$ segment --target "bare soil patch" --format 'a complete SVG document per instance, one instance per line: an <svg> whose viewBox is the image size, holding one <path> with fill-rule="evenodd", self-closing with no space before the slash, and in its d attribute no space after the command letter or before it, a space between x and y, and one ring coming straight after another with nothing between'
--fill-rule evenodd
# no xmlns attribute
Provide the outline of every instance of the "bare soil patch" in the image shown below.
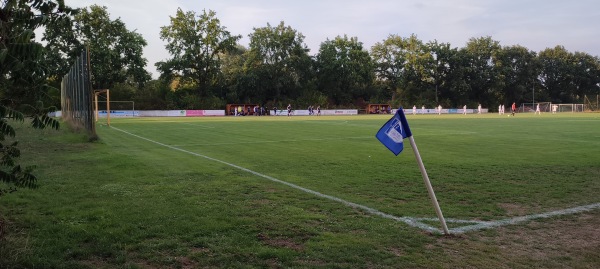
<svg viewBox="0 0 600 269"><path fill-rule="evenodd" d="M460 236L440 238L437 243L453 261L453 268L590 268L597 268L600 263L600 217L600 211L594 211L573 215L547 219L535 220L524 224L504 226L499 228L468 233Z"/></svg>

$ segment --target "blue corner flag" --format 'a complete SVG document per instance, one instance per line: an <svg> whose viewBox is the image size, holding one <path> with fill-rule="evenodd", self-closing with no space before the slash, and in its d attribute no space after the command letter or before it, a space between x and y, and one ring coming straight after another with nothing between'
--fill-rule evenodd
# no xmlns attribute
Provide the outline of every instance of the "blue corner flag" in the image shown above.
<svg viewBox="0 0 600 269"><path fill-rule="evenodd" d="M403 111L401 106L396 112L396 114L382 126L376 135L376 138L385 146L397 156L403 149L403 139L412 136L410 129Z"/></svg>

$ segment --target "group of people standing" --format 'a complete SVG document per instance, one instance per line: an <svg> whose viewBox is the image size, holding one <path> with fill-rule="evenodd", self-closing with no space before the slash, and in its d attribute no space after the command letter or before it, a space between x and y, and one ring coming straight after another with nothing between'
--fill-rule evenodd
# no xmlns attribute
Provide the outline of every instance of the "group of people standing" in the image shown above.
<svg viewBox="0 0 600 269"><path fill-rule="evenodd" d="M293 112L291 104L288 104L286 108L287 112L287 116L290 117L293 115ZM315 111L314 106L313 107L312 105L307 108L309 115L315 115ZM321 115L321 110L320 106L317 106L316 111L316 115L319 116ZM275 105L273 108L273 115L277 116L277 111L278 109ZM282 112L284 111L279 111Z"/></svg>
<svg viewBox="0 0 600 269"><path fill-rule="evenodd" d="M477 114L481 114L482 110L482 108L481 104L478 104L477 113ZM463 107L463 113L461 114L466 115L467 115L467 107L465 104Z"/></svg>
<svg viewBox="0 0 600 269"><path fill-rule="evenodd" d="M240 116L248 116L252 115L257 116L263 116L268 115L269 112L268 109L263 106L254 105L256 106L248 105L240 105L238 106L233 106L230 108L229 115Z"/></svg>
<svg viewBox="0 0 600 269"><path fill-rule="evenodd" d="M308 107L309 116L310 115L315 115L315 114L314 109L314 108L312 105ZM321 115L321 110L320 106L317 106L317 113L316 115L319 116Z"/></svg>
<svg viewBox="0 0 600 269"><path fill-rule="evenodd" d="M505 107L502 103L500 106L499 104L498 111L499 115L504 115L505 113ZM516 110L517 110L515 101L513 102L511 106L511 115L514 116L515 116ZM538 103L537 109L539 112L539 105Z"/></svg>
<svg viewBox="0 0 600 269"><path fill-rule="evenodd" d="M504 105L499 105L498 109L499 113L499 115L503 115L505 109ZM441 115L442 110L442 106L438 105L435 109L435 113L439 115ZM516 112L516 104L514 101L511 107L512 116L514 116ZM478 104L477 110L477 114L482 114L482 108L481 104ZM467 114L467 107L468 106L464 105L462 110L463 110L462 114L465 115ZM416 106L413 106L412 110L412 114L415 115L417 114L417 110ZM536 110L536 114L539 114L540 112L539 104L538 103ZM425 106L422 106L422 114L425 114Z"/></svg>
<svg viewBox="0 0 600 269"><path fill-rule="evenodd" d="M443 108L440 104L434 108L436 114L441 115ZM477 110L477 114L482 114L482 108L481 104L478 104ZM465 115L467 114L467 107L465 104L462 109L462 114ZM417 107L414 105L412 108L412 114L415 115L417 114ZM504 105L500 105L499 108L499 113L502 114L504 113ZM421 110L421 114L425 114L426 112L425 106L422 106ZM513 116L515 111L516 113L516 106L514 102L512 106L513 114ZM539 106L538 104L538 108L539 110Z"/></svg>

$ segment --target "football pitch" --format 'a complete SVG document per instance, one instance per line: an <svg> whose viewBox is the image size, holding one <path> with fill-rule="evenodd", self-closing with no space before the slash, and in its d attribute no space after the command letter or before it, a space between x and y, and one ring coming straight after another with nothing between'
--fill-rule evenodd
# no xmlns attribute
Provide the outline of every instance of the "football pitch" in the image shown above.
<svg viewBox="0 0 600 269"><path fill-rule="evenodd" d="M56 157L66 171L62 173L52 169L51 160L41 162L40 189L20 191L8 199L7 209L30 200L43 204L58 190L56 199L66 204L57 212L49 206L27 205L35 210L50 211L56 226L45 226L33 234L55 229L70 240L55 243L67 249L69 244L83 245L82 250L63 258L74 264L108 253L100 265L144 268L153 266L182 267L298 267L354 268L373 267L445 268L468 267L580 267L600 261L593 254L600 244L598 225L600 204L600 114L519 114L515 117L496 115L407 115L407 119L452 236L440 236L440 226L409 143L405 139L405 150L395 157L374 136L391 115L329 116L176 118L143 118L111 119L111 126L98 124L99 143L68 148ZM587 244L562 246L561 242L552 244L530 238L545 231L587 238ZM538 257L511 253L517 247L549 249ZM67 143L53 135L44 138L53 143ZM91 242L100 245L99 249L87 245Z"/></svg>
<svg viewBox="0 0 600 269"><path fill-rule="evenodd" d="M411 148L398 158L385 150L373 136L388 115L375 117L248 117L205 119L151 119L129 120L126 125L113 124L114 129L130 136L128 140L142 140L149 147L163 147L189 158L191 162L211 163L229 169L238 170L306 192L310 199L326 198L379 216L398 220L429 231L442 232L425 223L435 221L424 186ZM513 223L539 217L561 214L561 203L566 213L600 208L600 201L594 196L600 188L596 185L591 188L585 184L593 179L583 180L574 178L587 174L596 176L599 162L589 153L589 172L585 168L577 177L573 169L582 160L569 156L570 147L593 148L599 147L600 129L593 130L595 122L570 118L542 120L540 115L526 118L492 118L479 115L465 117L413 115L411 121L425 159L436 185L450 224L459 227L450 231L455 233ZM513 199L520 199L521 213L526 215L507 220L507 210L501 205L518 203ZM590 201L568 200L567 188L576 198L584 191L589 191ZM559 209L551 212L536 212L535 208ZM587 134L579 126L592 126ZM545 180L536 178L550 171L553 176L544 175ZM566 157L574 160L571 164L564 163ZM569 125L580 132L573 137L573 132ZM556 126L564 126L567 130L557 131ZM459 197L454 198L458 188L462 192ZM472 207L484 207L480 212ZM553 187L559 187L555 191L547 192ZM558 149L556 143L564 142Z"/></svg>

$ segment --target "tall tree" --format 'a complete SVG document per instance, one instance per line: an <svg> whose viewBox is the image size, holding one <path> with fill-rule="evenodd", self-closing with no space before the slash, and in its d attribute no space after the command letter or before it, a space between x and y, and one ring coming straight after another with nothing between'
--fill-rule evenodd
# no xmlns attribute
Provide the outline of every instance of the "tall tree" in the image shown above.
<svg viewBox="0 0 600 269"><path fill-rule="evenodd" d="M405 54L405 47L403 38L397 35L390 35L388 38L381 42L376 43L371 49L371 56L375 65L375 73L378 79L383 82L392 93L392 102L396 97L397 93L404 77L405 65L407 62L407 58Z"/></svg>
<svg viewBox="0 0 600 269"><path fill-rule="evenodd" d="M146 40L137 32L128 30L120 18L112 21L106 7L93 5L80 11L70 20L64 20L46 27L43 40L47 42L46 48L49 52L48 61L56 73L52 73L58 81L67 73L70 66L82 50L89 46L91 54L92 85L94 89L110 89L117 83L128 83L137 87L141 86L150 79L150 75L145 69L147 61L142 55L143 49L147 44Z"/></svg>
<svg viewBox="0 0 600 269"><path fill-rule="evenodd" d="M542 85L544 87L547 98L553 103L572 102L572 94L574 91L574 86L572 78L572 68L573 54L565 49L563 46L557 46L554 48L548 48L540 52L539 57L541 68L540 76L539 78Z"/></svg>
<svg viewBox="0 0 600 269"><path fill-rule="evenodd" d="M331 98L335 105L346 105L350 104L358 99L366 100L370 98L374 73L374 66L368 51L364 50L362 44L356 37L348 38L345 34L344 37L338 36L334 39L323 42L320 46L319 52L316 58L316 66L318 86L321 91Z"/></svg>
<svg viewBox="0 0 600 269"><path fill-rule="evenodd" d="M396 35L391 35L382 42L375 44L371 49L371 54L376 66L376 72L378 79L387 82L389 88L393 93L393 99L398 97L402 98L404 102L411 102L414 97L420 95L422 91L428 88L426 84L434 82L427 72L426 63L431 56L427 51L422 41L414 34L407 38Z"/></svg>
<svg viewBox="0 0 600 269"><path fill-rule="evenodd" d="M247 49L241 45L237 45L236 49L222 54L221 59L221 69L220 86L221 92L219 96L229 103L240 103L240 95L246 86L242 84L242 79L244 75L244 63L246 62L247 54Z"/></svg>
<svg viewBox="0 0 600 269"><path fill-rule="evenodd" d="M453 87L460 88L460 82L454 78L461 77L460 75L461 67L456 48L451 48L449 43L439 43L436 39L425 44L425 50L429 55L425 59L424 64L425 76L424 80L431 83L429 94L421 95L423 97L417 100L426 105L435 106L441 104L440 99L452 99L453 103L461 97L458 95L451 95L450 92ZM451 104L448 104L444 104L445 107ZM455 102L451 105L456 105Z"/></svg>
<svg viewBox="0 0 600 269"><path fill-rule="evenodd" d="M571 53L561 46L557 46L554 48L548 48L540 52L539 59L541 66L540 82L545 89L550 101L557 103L564 102L562 103L582 102L582 96L586 94L597 94L599 90L600 80L600 62L598 57L594 57L586 53L579 52Z"/></svg>
<svg viewBox="0 0 600 269"><path fill-rule="evenodd" d="M213 10L204 11L199 15L192 11L185 12L179 7L175 15L170 18L170 25L161 27L160 35L162 40L168 41L166 48L173 57L165 62L155 63L163 79L171 80L177 77L180 78L181 85L187 85L195 90L199 96L212 96L217 79L221 71L221 66L220 56L225 53L236 49L237 41L242 37L231 35L221 23Z"/></svg>
<svg viewBox="0 0 600 269"><path fill-rule="evenodd" d="M304 36L290 26L286 26L283 20L278 26L271 26L268 22L266 27L254 28L254 32L249 35L250 39L249 49L247 58L244 68L245 70L244 81L249 90L243 94L245 100L263 103L267 101L283 102L287 99L295 99L302 95L302 91L306 83L310 81L312 61L308 53L309 50L304 42Z"/></svg>
<svg viewBox="0 0 600 269"><path fill-rule="evenodd" d="M501 46L498 41L493 40L489 35L488 37L471 38L462 50L466 57L465 76L464 78L470 86L469 100L479 102L488 107L492 104L492 97L499 95L495 92L501 91L501 81L503 80L496 67L496 63Z"/></svg>
<svg viewBox="0 0 600 269"><path fill-rule="evenodd" d="M597 56L593 56L587 53L581 52L575 52L573 55L573 62L572 60L573 67L572 69L574 89L573 96L574 101L581 102L584 95L591 94L600 94L600 60Z"/></svg>
<svg viewBox="0 0 600 269"><path fill-rule="evenodd" d="M501 104L508 104L513 102L532 101L540 100L541 89L538 85L537 80L537 75L539 72L539 66L536 53L522 46L517 45L501 48L497 55L496 66L502 80L498 82L501 90L494 92L494 95L490 96L492 102L497 101Z"/></svg>

